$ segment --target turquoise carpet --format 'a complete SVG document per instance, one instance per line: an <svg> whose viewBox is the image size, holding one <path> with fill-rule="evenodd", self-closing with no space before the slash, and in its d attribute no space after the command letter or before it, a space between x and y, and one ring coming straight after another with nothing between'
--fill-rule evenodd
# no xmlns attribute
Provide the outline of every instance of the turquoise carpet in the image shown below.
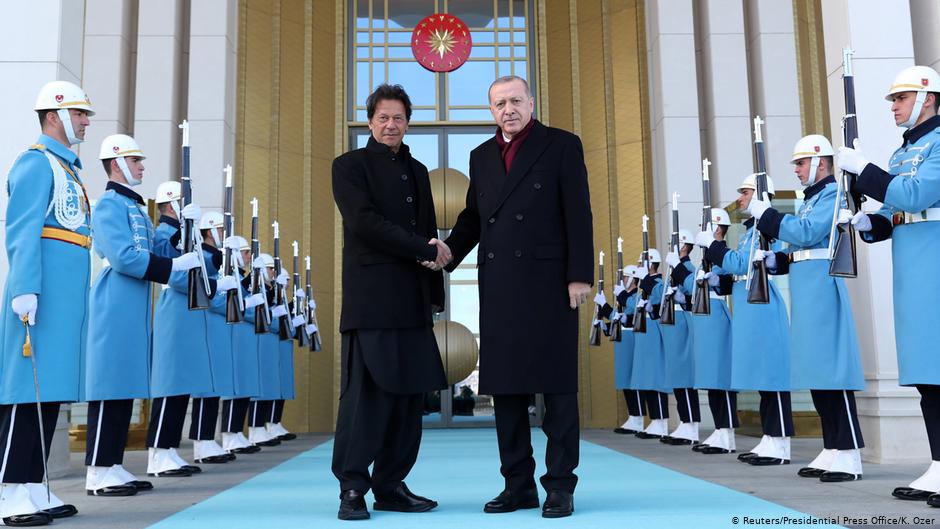
<svg viewBox="0 0 940 529"><path fill-rule="evenodd" d="M806 527L807 515L760 499L660 467L582 440L575 516L566 519L543 520L538 509L505 514L483 514L482 505L502 489L494 429L426 430L417 464L406 481L413 492L437 499L441 506L431 512L416 514L372 512L372 522L343 522L336 519L339 487L330 470L332 443L325 443L239 485L184 510L151 527L162 529L292 527L334 528L364 525L386 528L416 529L449 527L458 529L507 528L648 528L791 527ZM538 476L544 472L544 435L538 430L532 430ZM756 518L802 518L802 525L788 524L785 519L765 525L732 521L732 516ZM675 498L685 499L682 508L676 508Z"/></svg>

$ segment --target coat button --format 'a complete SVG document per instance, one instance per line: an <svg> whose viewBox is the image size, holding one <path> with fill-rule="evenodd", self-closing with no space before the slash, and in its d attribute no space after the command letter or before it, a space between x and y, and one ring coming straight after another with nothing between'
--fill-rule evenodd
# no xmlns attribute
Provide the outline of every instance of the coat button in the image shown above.
<svg viewBox="0 0 940 529"><path fill-rule="evenodd" d="M410 223L412 226L416 226L416 221L415 219L411 219Z"/></svg>
<svg viewBox="0 0 940 529"><path fill-rule="evenodd" d="M392 161L395 161L396 159L395 155L394 157L393 155L391 158Z"/></svg>
<svg viewBox="0 0 940 529"><path fill-rule="evenodd" d="M540 183L536 183L533 186L535 190L540 190L542 187Z"/></svg>
<svg viewBox="0 0 940 529"><path fill-rule="evenodd" d="M407 203L412 203L413 201L413 197L409 196L405 198Z"/></svg>
<svg viewBox="0 0 940 529"><path fill-rule="evenodd" d="M491 224L495 223L495 217L490 217L492 218L489 218L488 222Z"/></svg>
<svg viewBox="0 0 940 529"><path fill-rule="evenodd" d="M482 197L486 194L484 192L480 192L479 195L481 197Z"/></svg>
<svg viewBox="0 0 940 529"><path fill-rule="evenodd" d="M493 252L489 252L487 255L487 256L489 259L493 259L495 257Z"/></svg>
<svg viewBox="0 0 940 529"><path fill-rule="evenodd" d="M517 221L522 221L524 218L523 214L519 213L520 214L516 214L515 217Z"/></svg>
<svg viewBox="0 0 940 529"><path fill-rule="evenodd" d="M520 250L515 250L514 255L518 258L522 257L522 251Z"/></svg>
<svg viewBox="0 0 940 529"><path fill-rule="evenodd" d="M405 181L409 178L408 177L406 174L402 174L401 177L402 180Z"/></svg>

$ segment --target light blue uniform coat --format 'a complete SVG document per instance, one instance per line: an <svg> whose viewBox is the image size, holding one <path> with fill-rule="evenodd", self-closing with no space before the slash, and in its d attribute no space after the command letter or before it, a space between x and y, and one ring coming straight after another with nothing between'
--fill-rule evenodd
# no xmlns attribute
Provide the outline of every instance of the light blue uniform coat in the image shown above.
<svg viewBox="0 0 940 529"><path fill-rule="evenodd" d="M259 395L253 400L277 400L281 398L282 391L280 383L280 347L278 333L277 320L273 317L267 333L258 335L258 356L260 381Z"/></svg>
<svg viewBox="0 0 940 529"><path fill-rule="evenodd" d="M665 360L665 377L664 384L670 388L686 388L693 387L694 381L694 368L690 313L680 309L677 302L674 325L660 325L663 343ZM679 285L678 289L682 291L687 300L691 300L691 290L686 290L685 285ZM679 264L694 272L694 266L686 259Z"/></svg>
<svg viewBox="0 0 940 529"><path fill-rule="evenodd" d="M234 394L233 337L233 327L225 322L226 300L226 293L220 293L212 298L209 309L202 312L206 320L207 333L213 383L213 389L210 393L193 394L193 397L210 397ZM210 278L218 280L219 272L216 265L220 265L221 253L204 248L203 252L205 257L207 272Z"/></svg>
<svg viewBox="0 0 940 529"><path fill-rule="evenodd" d="M90 280L90 257L88 249L70 243L40 237L44 226L62 228L52 212L46 213L53 195L53 171L42 149L48 150L72 172L66 176L81 185L77 170L81 168L81 162L73 152L50 137L41 134L35 147L22 154L10 170L7 182L8 203L6 212L5 243L9 266L0 308L2 355L0 359L0 405L36 402L31 359L22 355L26 333L24 325L10 306L15 296L32 293L38 296L36 323L30 330L32 347L37 366L41 400L45 402L70 402L83 400L84 362L88 317L88 296ZM75 233L90 236L90 218L89 205L82 191L70 193L67 204L71 208L83 208L85 220Z"/></svg>
<svg viewBox="0 0 940 529"><path fill-rule="evenodd" d="M93 283L90 300L89 330L85 374L86 399L90 401L124 399L149 398L152 321L152 282L166 283L170 278L172 259L153 254L154 228L136 193L116 183L108 183L108 189L97 203L92 223L94 234L94 249L99 256L107 260L108 265L103 268Z"/></svg>
<svg viewBox="0 0 940 529"><path fill-rule="evenodd" d="M770 302L766 304L751 304L747 302L746 281L742 279L734 282L732 294L734 312L732 320L731 388L737 390L790 391L790 333L785 303L774 281L770 280ZM748 222L745 234L741 237L735 250L727 252L723 259L722 268L737 276L747 275L749 268L750 246L755 233L752 222ZM773 251L779 251L783 246L778 240L772 246Z"/></svg>
<svg viewBox="0 0 940 529"><path fill-rule="evenodd" d="M632 329L624 328L621 341L614 343L614 381L616 389L631 389L631 380L634 355L635 338ZM632 316L635 309L635 304L637 296L635 290L633 294L628 295L627 300L624 306L624 313Z"/></svg>
<svg viewBox="0 0 940 529"><path fill-rule="evenodd" d="M281 399L290 400L295 398L293 358L294 345L294 340L289 340L279 341L279 380L281 387Z"/></svg>
<svg viewBox="0 0 940 529"><path fill-rule="evenodd" d="M670 393L673 389L665 385L665 358L660 323L647 314L647 328L645 333L633 333L635 338L633 370L631 376L631 389L644 390L651 390ZM657 304L662 294L662 279L657 277L648 300L649 304Z"/></svg>
<svg viewBox="0 0 940 529"><path fill-rule="evenodd" d="M829 259L815 259L789 264L791 304L790 346L791 356L791 389L862 390L864 386L859 349L850 302L843 279L829 276ZM758 223L758 229L789 244L788 253L803 249L828 248L837 186L830 177L807 188L804 201L795 215L781 215L773 209L767 210Z"/></svg>
<svg viewBox="0 0 940 529"><path fill-rule="evenodd" d="M225 398L257 397L260 393L258 336L254 332L254 309L245 310L245 321L232 326L234 384L234 393L230 395L224 395ZM244 297L248 295L247 289L242 288L241 292Z"/></svg>
<svg viewBox="0 0 940 529"><path fill-rule="evenodd" d="M730 390L732 352L731 345L731 321L730 312L724 299L710 298L710 314L690 314L694 376L693 387L699 389ZM694 292L695 274L689 274L684 281L684 289L688 292ZM712 265L712 272L716 275L724 275L728 273L720 267ZM710 294L715 290L710 287Z"/></svg>

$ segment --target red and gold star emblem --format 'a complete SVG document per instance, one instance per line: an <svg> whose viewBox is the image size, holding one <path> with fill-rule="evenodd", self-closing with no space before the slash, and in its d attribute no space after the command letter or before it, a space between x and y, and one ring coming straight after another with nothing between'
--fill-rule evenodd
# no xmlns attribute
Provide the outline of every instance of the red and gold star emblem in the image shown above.
<svg viewBox="0 0 940 529"><path fill-rule="evenodd" d="M455 16L444 13L439 13L428 16L416 25L412 33L411 45L414 57L425 68L434 72L449 72L458 68L469 58L472 47L472 42L469 30L465 23Z"/></svg>

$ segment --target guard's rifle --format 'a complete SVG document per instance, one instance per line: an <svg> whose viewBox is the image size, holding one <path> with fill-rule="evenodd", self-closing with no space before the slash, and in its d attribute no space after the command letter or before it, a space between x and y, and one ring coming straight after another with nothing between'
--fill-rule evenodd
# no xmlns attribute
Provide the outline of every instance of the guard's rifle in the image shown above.
<svg viewBox="0 0 940 529"><path fill-rule="evenodd" d="M620 301L620 297L617 293L617 290L625 290L626 286L623 282L623 254L622 247L623 239L618 236L617 245L617 274L615 278L615 284L617 285L614 290L617 306L615 313L616 318L610 318L610 341L615 342L622 342L622 329L621 320L625 307Z"/></svg>
<svg viewBox="0 0 940 529"><path fill-rule="evenodd" d="M769 304L769 280L767 266L763 259L754 262L754 255L757 248L766 253L770 248L770 239L757 229L757 221L755 218L755 235L751 241L748 262L748 271L746 283L747 291L747 302L754 304ZM765 122L758 116L753 119L754 127L754 141L756 158L755 191L752 200L758 200L770 201L769 197L766 171L764 143L762 138L761 125Z"/></svg>
<svg viewBox="0 0 940 529"><path fill-rule="evenodd" d="M859 212L864 197L852 191L858 175L843 171L838 179L837 190L829 242L830 276L849 278L857 278L858 268L855 229L851 222L838 225L838 215L844 204L853 215ZM858 135L852 56L855 52L846 46L843 50L843 82L845 102L845 114L843 118L843 140L846 147L853 148Z"/></svg>
<svg viewBox="0 0 940 529"><path fill-rule="evenodd" d="M202 238L199 230L195 228L193 219L183 219L182 228L183 253L196 252L200 265L188 271L188 282L187 297L189 310L203 310L209 308L211 288L206 268L204 254L202 248ZM185 207L193 202L190 172L190 152L189 123L185 120L178 126L182 131L181 181L182 205Z"/></svg>
<svg viewBox="0 0 940 529"><path fill-rule="evenodd" d="M666 293L670 290L664 286L660 305L659 316L660 324L665 325L675 325L675 293ZM678 256L679 250L679 232L678 193L673 193L672 198L672 228L670 245L672 251ZM673 266L668 265L665 277L668 278L668 284L674 288L679 288L672 279Z"/></svg>
<svg viewBox="0 0 940 529"><path fill-rule="evenodd" d="M712 163L706 158L702 162L703 207L701 229L709 233L714 233L714 226L711 220L711 213L712 207L709 174L709 167ZM696 279L694 282L692 305L692 315L710 315L710 290L707 279ZM707 274L711 271L712 265L705 257L705 249L703 249L700 270Z"/></svg>
<svg viewBox="0 0 940 529"><path fill-rule="evenodd" d="M224 203L224 239L228 239L234 235L233 201L232 170L231 165L226 165L224 172L226 176ZM244 300L240 287L226 291L226 323L238 323L244 321ZM238 278L239 276L237 263L240 258L240 251L225 247L223 254L222 274Z"/></svg>
<svg viewBox="0 0 940 529"><path fill-rule="evenodd" d="M273 243L274 248L273 255L275 281L271 284L274 291L274 307L286 306L286 298L283 286L277 282L282 270L280 252L279 223L275 220L272 225L274 234ZM290 319L289 315L285 314L278 317L278 331L279 339L283 341L290 340L292 336Z"/></svg>
<svg viewBox="0 0 940 529"><path fill-rule="evenodd" d="M605 325L603 321L603 307L595 301L594 311L592 319L592 326L589 335L589 345L594 346L599 346L601 341L600 335L605 329ZM599 296L603 296L604 292L604 268L603 261L604 253L601 249L599 253L597 291Z"/></svg>
<svg viewBox="0 0 940 529"><path fill-rule="evenodd" d="M309 347L310 339L306 329L306 323L307 321L305 309L306 305L305 297L296 295L298 291L304 292L300 286L299 257L299 246L297 241L293 241L292 245L293 249L293 266L292 283L294 295L293 300L292 323L294 318L301 316L303 323L299 325L294 325L294 337L297 341L299 347Z"/></svg>
<svg viewBox="0 0 940 529"><path fill-rule="evenodd" d="M306 269L305 274L306 284L305 291L306 295L307 325L309 325L308 332L310 336L310 351L315 352L320 351L322 346L319 332L315 310L315 302L312 296L313 293L311 283L311 264L310 257L308 254L305 258Z"/></svg>
<svg viewBox="0 0 940 529"><path fill-rule="evenodd" d="M651 273L650 269L649 254L648 216L644 214L642 218L642 227L643 249L641 256L642 266L646 269L647 274ZM640 307L640 303L637 303L634 310L633 327L633 333L645 333L647 329L646 312L645 307ZM641 281L637 282L640 298L643 302L648 302L648 295L640 286Z"/></svg>
<svg viewBox="0 0 940 529"><path fill-rule="evenodd" d="M264 267L256 269L255 264L260 257L260 243L258 237L258 201L256 197L251 200L252 208L251 243L251 295L261 294L263 298L263 302L255 307L255 334L263 334L268 332L268 327L271 322L271 316L267 300L267 296L264 279L262 275L267 273Z"/></svg>

